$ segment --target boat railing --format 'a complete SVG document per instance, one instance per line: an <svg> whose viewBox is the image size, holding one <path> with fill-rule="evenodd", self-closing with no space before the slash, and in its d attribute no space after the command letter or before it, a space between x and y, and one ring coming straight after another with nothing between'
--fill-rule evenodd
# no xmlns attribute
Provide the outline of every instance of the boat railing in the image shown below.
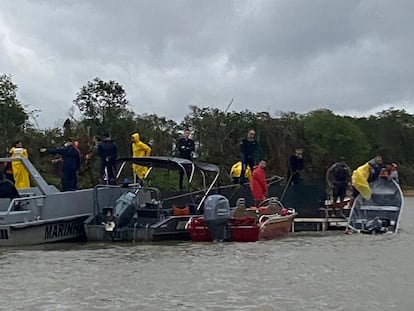
<svg viewBox="0 0 414 311"><path fill-rule="evenodd" d="M399 210L400 208L396 206L384 206L378 205L374 206L370 206L366 205L368 206L361 206L360 208L361 212L363 210L370 211L368 210L377 211L392 211L394 212Z"/></svg>

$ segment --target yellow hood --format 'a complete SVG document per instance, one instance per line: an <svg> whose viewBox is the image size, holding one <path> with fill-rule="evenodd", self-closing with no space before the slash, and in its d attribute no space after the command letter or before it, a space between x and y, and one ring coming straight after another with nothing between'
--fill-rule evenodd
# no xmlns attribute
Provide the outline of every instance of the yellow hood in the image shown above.
<svg viewBox="0 0 414 311"><path fill-rule="evenodd" d="M133 144L134 143L136 143L140 142L140 138L139 133L135 133L131 135L132 139Z"/></svg>

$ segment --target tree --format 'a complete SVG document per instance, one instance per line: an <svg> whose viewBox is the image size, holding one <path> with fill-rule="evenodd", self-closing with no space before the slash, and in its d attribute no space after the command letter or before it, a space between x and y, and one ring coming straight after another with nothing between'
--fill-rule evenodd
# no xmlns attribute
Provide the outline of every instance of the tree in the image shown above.
<svg viewBox="0 0 414 311"><path fill-rule="evenodd" d="M92 82L88 81L86 85L81 88L73 102L78 108L83 115L84 118L89 120L93 130L99 132L107 131L111 132L114 128L114 121L120 118L130 117L132 112L127 109L128 101L126 98L126 93L123 87L118 82L111 80L107 82L102 80L99 78L95 78Z"/></svg>
<svg viewBox="0 0 414 311"><path fill-rule="evenodd" d="M154 114L144 114L136 117L135 121L136 125L135 127L140 134L141 140L148 144L151 139L153 141L152 148L152 155L170 155L173 151L173 147L174 143L178 136L177 131L177 125L175 121L166 119L165 117L161 117Z"/></svg>
<svg viewBox="0 0 414 311"><path fill-rule="evenodd" d="M2 131L2 139L0 142L0 150L1 154L11 146L12 142L20 136L28 120L28 115L24 108L17 98L16 92L18 88L16 84L13 83L10 75L0 75L0 127Z"/></svg>
<svg viewBox="0 0 414 311"><path fill-rule="evenodd" d="M325 109L321 109L309 113L304 117L305 135L305 139L308 141L310 150L308 154L312 155L311 160L312 164L316 170L320 173L328 166L338 159L341 156L345 156L349 164L355 167L361 164L370 157L371 146L367 138L361 129L343 117L335 115L330 111Z"/></svg>

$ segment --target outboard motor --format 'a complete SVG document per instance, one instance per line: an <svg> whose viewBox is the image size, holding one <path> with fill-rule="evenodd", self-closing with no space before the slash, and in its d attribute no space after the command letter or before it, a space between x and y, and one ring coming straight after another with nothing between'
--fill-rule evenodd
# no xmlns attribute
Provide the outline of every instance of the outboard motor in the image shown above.
<svg viewBox="0 0 414 311"><path fill-rule="evenodd" d="M116 203L113 215L113 219L115 223L116 227L120 228L128 224L131 220L134 215L135 211L135 208L134 201L137 195L131 192L126 192L120 196L116 202Z"/></svg>
<svg viewBox="0 0 414 311"><path fill-rule="evenodd" d="M366 227L367 234L368 233L374 234L378 234L385 233L388 229L387 222L383 220L381 220L378 216L367 222Z"/></svg>
<svg viewBox="0 0 414 311"><path fill-rule="evenodd" d="M211 195L206 198L204 205L204 220L213 239L213 241L220 241L218 242L227 241L230 239L230 229L228 223L230 216L230 205L228 199L221 195Z"/></svg>

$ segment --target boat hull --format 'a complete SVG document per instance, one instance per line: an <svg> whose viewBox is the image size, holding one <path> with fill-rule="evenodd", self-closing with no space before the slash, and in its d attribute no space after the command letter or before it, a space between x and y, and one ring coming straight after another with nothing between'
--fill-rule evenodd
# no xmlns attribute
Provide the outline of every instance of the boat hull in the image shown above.
<svg viewBox="0 0 414 311"><path fill-rule="evenodd" d="M257 222L257 217L247 217L232 219L227 223L230 229L230 241L237 242L254 242L262 240L270 240L279 239L287 236L291 230L293 221L296 214L292 214L286 216L272 215L260 222ZM192 241L197 242L209 242L213 241L211 236L202 216L190 218L187 228Z"/></svg>
<svg viewBox="0 0 414 311"><path fill-rule="evenodd" d="M31 245L69 241L76 241L85 240L85 232L83 226L84 221L91 215L89 214L83 214L85 215L80 215L58 218L59 219L33 221L29 223L23 223L7 225L0 225L0 247L7 246L16 246Z"/></svg>
<svg viewBox="0 0 414 311"><path fill-rule="evenodd" d="M112 231L106 231L104 224L91 224L91 218L85 221L84 227L88 241L114 241L137 242L163 241L172 240L183 241L190 240L189 232L185 229L185 225L191 217L191 215L184 215L182 216L173 216L160 220L154 224L143 227L127 226L120 228L116 228Z"/></svg>
<svg viewBox="0 0 414 311"><path fill-rule="evenodd" d="M370 234L381 233L398 233L401 215L404 204L404 198L401 190L398 184L392 180L391 181L381 179L371 183L372 195L370 199L366 200L359 196L354 201L348 221L347 232L370 233Z"/></svg>

